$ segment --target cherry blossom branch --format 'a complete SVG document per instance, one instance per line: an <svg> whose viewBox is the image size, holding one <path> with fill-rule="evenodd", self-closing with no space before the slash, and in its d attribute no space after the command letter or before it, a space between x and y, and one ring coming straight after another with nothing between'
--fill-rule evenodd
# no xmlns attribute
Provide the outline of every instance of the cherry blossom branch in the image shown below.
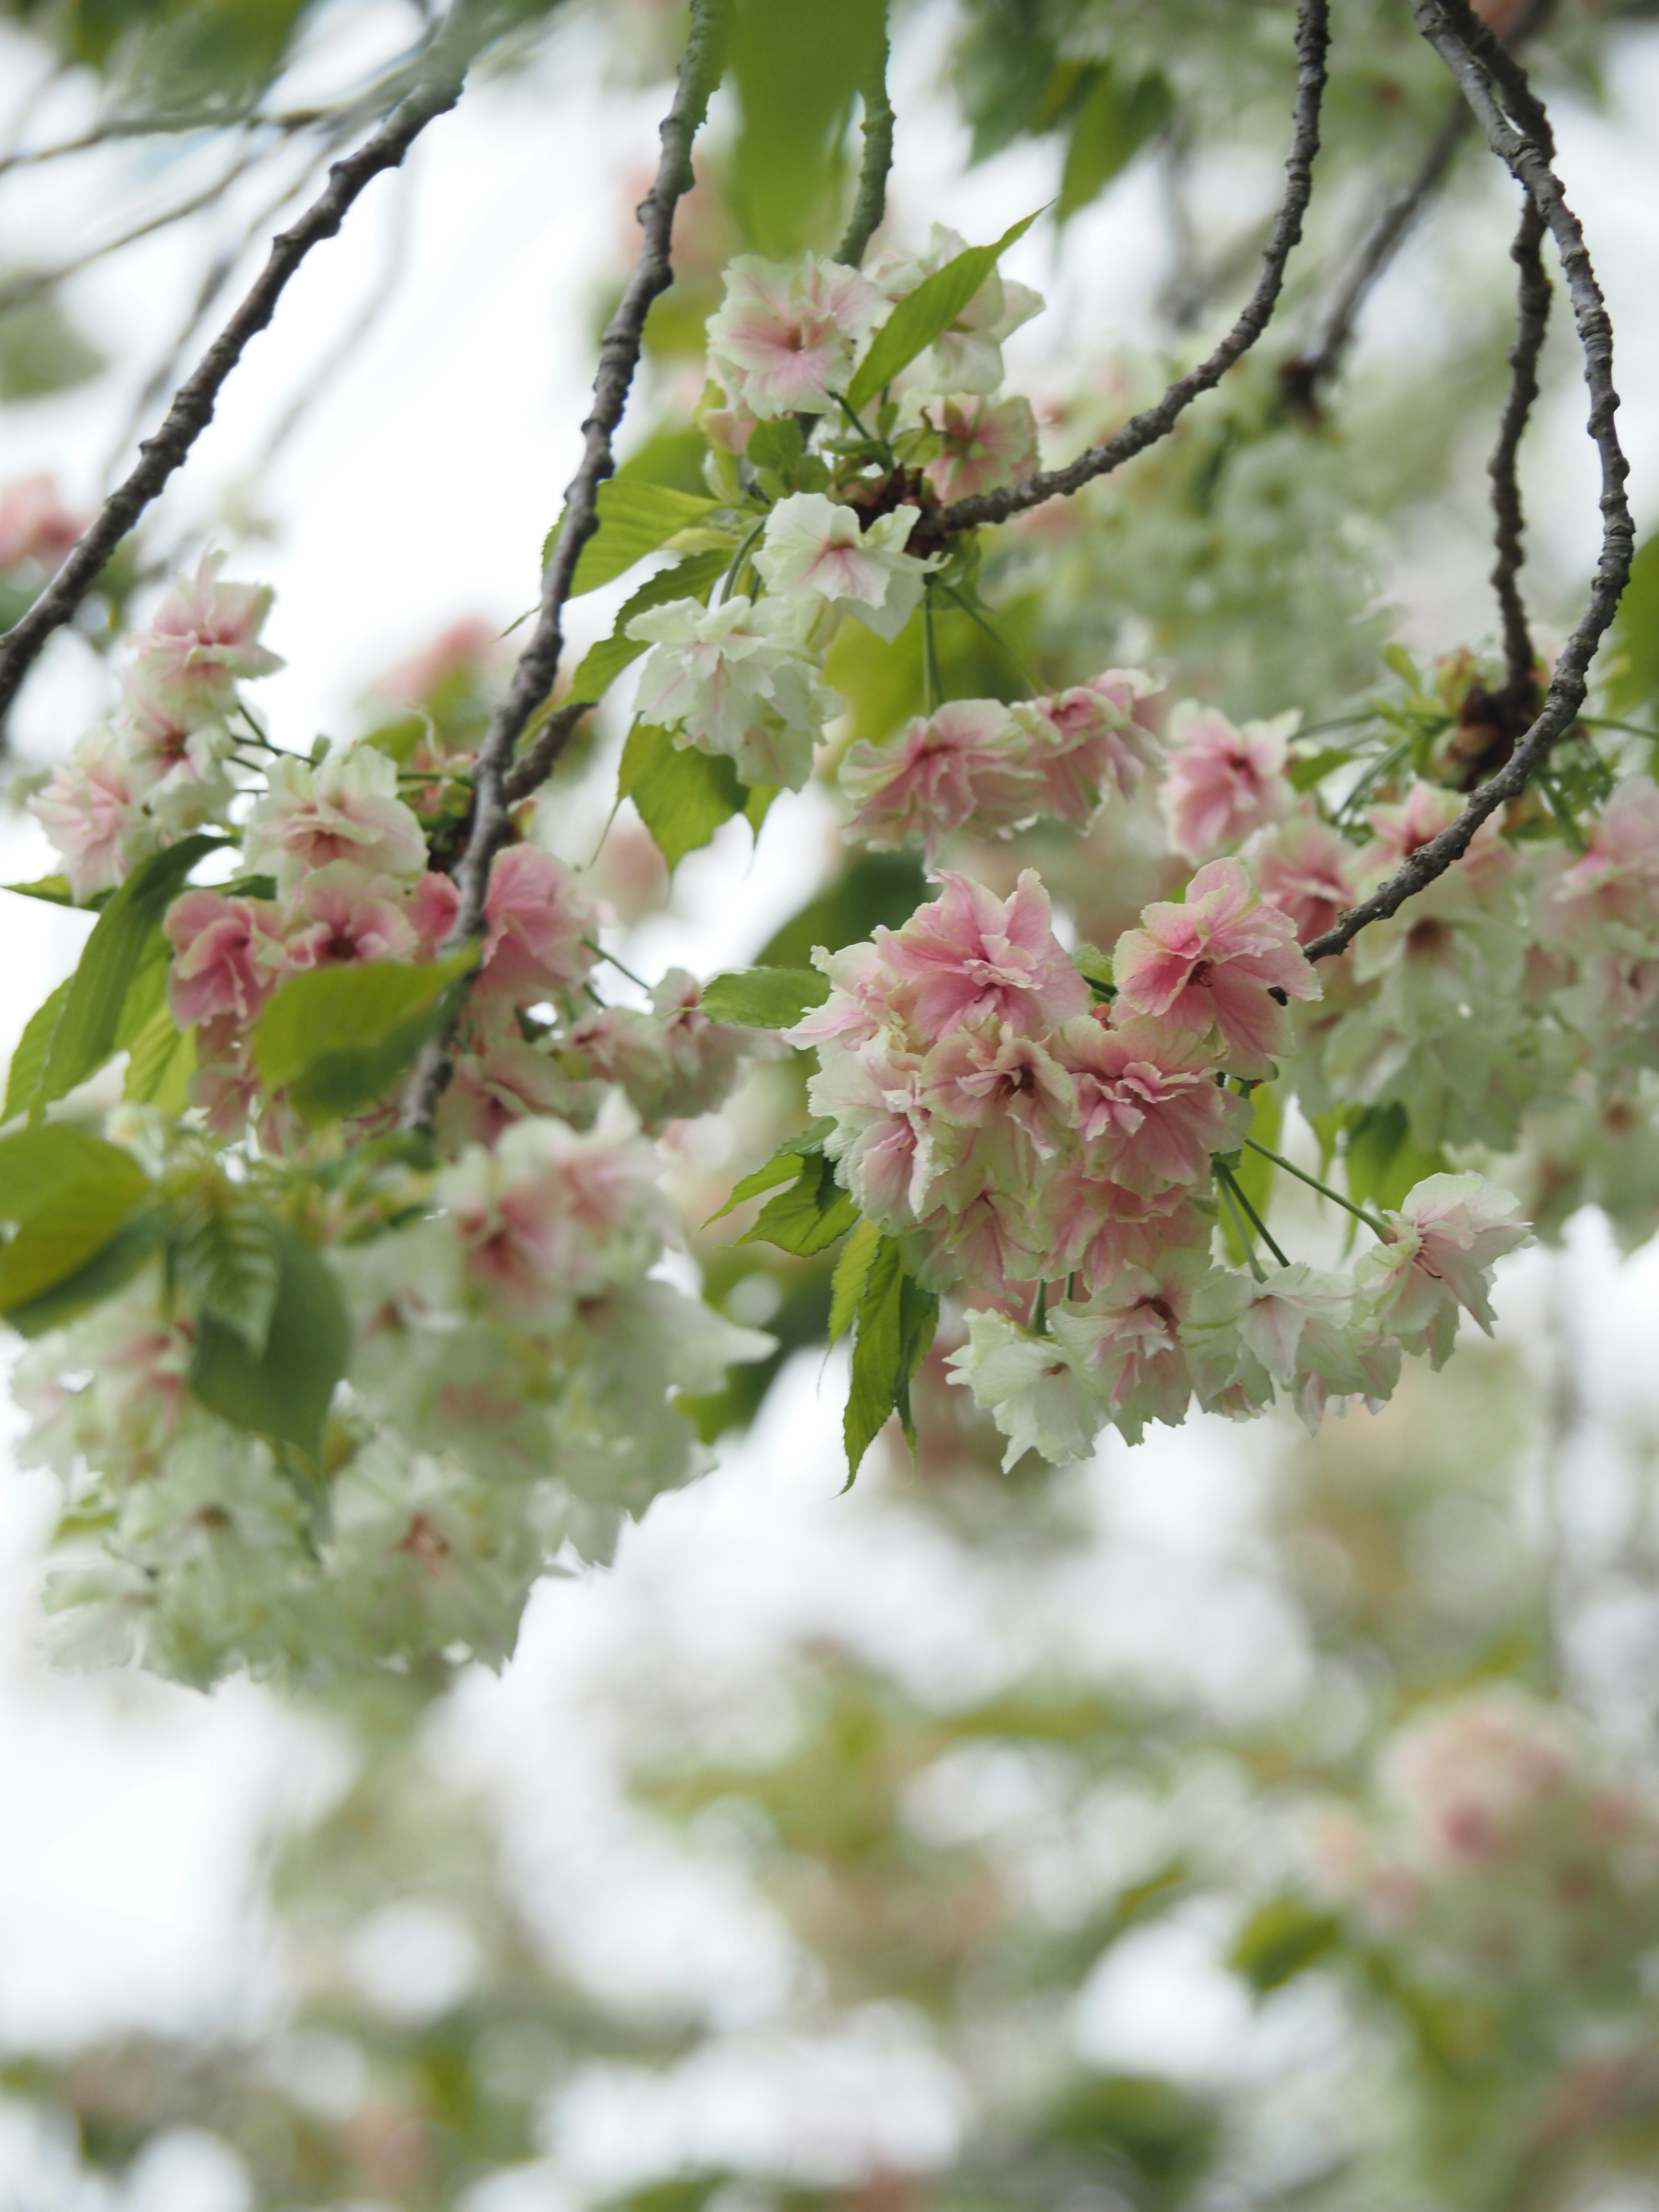
<svg viewBox="0 0 1659 2212"><path fill-rule="evenodd" d="M583 425L583 459L566 492L563 515L544 571L538 617L505 698L493 714L472 769L473 803L467 844L454 873L460 900L446 950L455 950L483 934L490 865L512 831L510 805L532 789L514 775L514 748L553 688L563 647L562 616L580 551L598 526L598 488L615 470L611 441L619 423L641 355L644 325L653 301L672 284L671 235L678 202L694 185L690 150L719 76L726 0L692 0L690 26L672 107L660 127L661 153L655 180L637 213L643 236L639 259L602 337L591 411ZM430 1041L417 1062L404 1102L404 1127L417 1132L429 1131L437 1103L453 1070L452 1030ZM576 714L563 711L550 719L520 769L536 765L543 781L575 725Z"/></svg>
<svg viewBox="0 0 1659 2212"><path fill-rule="evenodd" d="M1504 636L1508 692L1512 704L1535 704L1535 654L1517 576L1524 561L1524 517L1517 474L1518 449L1539 391L1537 368L1547 328L1553 291L1540 257L1546 223L1530 194L1527 197L1510 252L1518 271L1516 337L1509 356L1511 380L1500 423L1498 439L1489 463L1498 560L1490 577L1498 598Z"/></svg>
<svg viewBox="0 0 1659 2212"><path fill-rule="evenodd" d="M1576 717L1587 693L1587 670L1628 580L1635 534L1624 489L1628 466L1614 428L1619 397L1613 381L1613 331L1582 232L1551 165L1548 120L1521 68L1474 14L1467 0L1410 0L1419 29L1444 61L1495 151L1522 186L1555 241L1582 349L1589 399L1588 430L1601 458L1602 539L1595 574L1583 615L1560 653L1540 710L1503 768L1474 791L1457 820L1413 854L1377 890L1304 949L1311 962L1343 951L1362 928L1392 914L1460 859L1483 823L1520 792Z"/></svg>
<svg viewBox="0 0 1659 2212"><path fill-rule="evenodd" d="M1289 257L1298 241L1311 191L1311 170L1317 150L1329 35L1328 0L1299 0L1296 32L1297 79L1292 147L1286 161L1286 187L1254 291L1232 327L1205 361L1170 385L1157 404L1133 417L1112 436L1060 469L1040 471L1024 483L956 501L930 519L926 537L929 544L956 532L1001 522L1057 496L1070 496L1168 435L1188 404L1215 386L1231 367L1254 346L1267 327L1278 302Z"/></svg>
<svg viewBox="0 0 1659 2212"><path fill-rule="evenodd" d="M597 701L574 700L564 702L549 716L531 744L512 765L504 780L504 793L509 805L516 804L532 794L549 776L579 720L594 709Z"/></svg>
<svg viewBox="0 0 1659 2212"><path fill-rule="evenodd" d="M431 47L420 78L381 128L355 154L332 165L327 187L296 224L274 239L265 266L245 299L175 397L159 430L141 445L138 465L107 499L46 590L0 642L0 717L3 715L50 635L70 621L118 546L179 467L213 416L217 397L252 339L269 325L285 287L313 246L337 234L349 210L375 176L400 165L410 144L428 123L457 104L472 50L459 34L465 8L458 4Z"/></svg>
<svg viewBox="0 0 1659 2212"><path fill-rule="evenodd" d="M869 80L861 88L864 110L862 124L863 153L856 197L846 233L836 250L834 259L848 266L858 267L884 213L887 182L891 165L896 118L886 84L886 67L890 49L884 32L880 52Z"/></svg>

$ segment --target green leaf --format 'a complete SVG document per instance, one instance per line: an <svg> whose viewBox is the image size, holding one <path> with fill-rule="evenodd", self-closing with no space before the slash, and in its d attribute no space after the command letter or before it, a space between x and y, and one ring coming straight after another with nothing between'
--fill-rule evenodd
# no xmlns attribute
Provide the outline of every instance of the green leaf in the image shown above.
<svg viewBox="0 0 1659 2212"><path fill-rule="evenodd" d="M143 1205L151 1191L150 1181L131 1154L87 1131L64 1122L27 1130L0 1140L0 1218L17 1224L16 1233L0 1252L0 1311L29 1302L83 1266Z"/></svg>
<svg viewBox="0 0 1659 2212"><path fill-rule="evenodd" d="M157 974L164 983L168 947L161 929L163 918L192 866L224 841L198 834L150 857L116 890L87 941L56 1025L38 1097L40 1105L63 1097L99 1070L127 1038L124 1034L129 994L136 987L145 1020L153 1009Z"/></svg>
<svg viewBox="0 0 1659 2212"><path fill-rule="evenodd" d="M1407 1109L1398 1103L1383 1105L1352 1109L1347 1119L1343 1158L1348 1194L1356 1203L1396 1210L1414 1184L1434 1173L1449 1171L1449 1164L1438 1148L1424 1150L1412 1139Z"/></svg>
<svg viewBox="0 0 1659 2212"><path fill-rule="evenodd" d="M631 477L617 476L601 483L596 497L599 526L581 550L573 576L569 598L580 597L620 575L684 530L702 522L719 509L716 501ZM541 556L544 569L550 558L563 516L544 540Z"/></svg>
<svg viewBox="0 0 1659 2212"><path fill-rule="evenodd" d="M859 853L825 890L814 896L775 933L758 953L758 964L805 968L817 945L835 951L872 936L876 927L901 927L927 896L928 888L919 860L910 854Z"/></svg>
<svg viewBox="0 0 1659 2212"><path fill-rule="evenodd" d="M768 1162L738 1183L726 1204L702 1224L706 1228L730 1213L742 1202L797 1176L802 1158L821 1156L826 1138L836 1125L830 1117L823 1117L808 1125L806 1129L781 1145Z"/></svg>
<svg viewBox="0 0 1659 2212"><path fill-rule="evenodd" d="M898 1413L908 1440L915 1449L915 1431L909 1407L909 1385L933 1340L938 1316L938 1295L923 1290L903 1269L897 1243L884 1236L876 1247L857 1302L849 1396L843 1423L850 1488L869 1446L894 1411Z"/></svg>
<svg viewBox="0 0 1659 2212"><path fill-rule="evenodd" d="M131 1042L123 1092L124 1100L153 1105L174 1116L183 1112L189 1102L189 1083L197 1064L196 1030L180 1031L167 1004L161 1004Z"/></svg>
<svg viewBox="0 0 1659 2212"><path fill-rule="evenodd" d="M1041 210L1014 224L994 244L969 248L922 281L913 292L899 302L875 337L870 350L854 374L847 393L848 404L859 414L898 374L953 325L995 268L1000 255L1031 227Z"/></svg>
<svg viewBox="0 0 1659 2212"><path fill-rule="evenodd" d="M236 1334L256 1360L265 1351L279 1287L282 1221L245 1191L220 1176L207 1179L179 1206L169 1253L176 1287L199 1320L210 1319Z"/></svg>
<svg viewBox="0 0 1659 2212"><path fill-rule="evenodd" d="M1659 532L1647 538L1637 551L1613 629L1611 672L1607 680L1606 703L1613 715L1628 715L1659 696Z"/></svg>
<svg viewBox="0 0 1659 2212"><path fill-rule="evenodd" d="M5 1310L6 1324L27 1339L64 1325L121 1289L156 1252L164 1235L161 1209L149 1206L134 1213L87 1261L36 1295Z"/></svg>
<svg viewBox="0 0 1659 2212"><path fill-rule="evenodd" d="M1421 697L1425 695L1422 678L1412 657L1406 648L1395 642L1381 647L1379 658L1414 696Z"/></svg>
<svg viewBox="0 0 1659 2212"><path fill-rule="evenodd" d="M677 747L665 729L637 721L629 732L619 772L620 795L630 797L671 871L687 853L708 844L721 824L744 811L749 795L727 756L705 754L692 747Z"/></svg>
<svg viewBox="0 0 1659 2212"><path fill-rule="evenodd" d="M1073 965L1086 981L1104 992L1113 992L1115 988L1111 960L1108 955L1093 944L1085 941L1079 944L1072 954Z"/></svg>
<svg viewBox="0 0 1659 2212"><path fill-rule="evenodd" d="M885 0L836 0L833 5L802 5L800 0L736 0L729 16L729 71L742 118L729 171L728 198L747 244L774 258L793 255L809 245L827 246L842 210L843 178L841 155L854 94L873 79L883 54Z"/></svg>
<svg viewBox="0 0 1659 2212"><path fill-rule="evenodd" d="M694 428L658 429L617 467L614 481L639 481L667 486L696 496L704 494L702 465L709 449L704 434Z"/></svg>
<svg viewBox="0 0 1659 2212"><path fill-rule="evenodd" d="M0 887L14 893L68 908L75 908L78 905L65 874L55 873L26 883L9 884Z"/></svg>
<svg viewBox="0 0 1659 2212"><path fill-rule="evenodd" d="M857 1206L850 1195L836 1183L833 1162L819 1153L803 1158L795 1184L771 1200L738 1243L766 1241L798 1257L809 1257L826 1249L858 1221Z"/></svg>
<svg viewBox="0 0 1659 2212"><path fill-rule="evenodd" d="M647 580L620 610L610 636L590 647L572 678L570 697L598 702L620 672L650 648L646 641L627 637L627 624L637 615L672 600L691 597L705 602L729 565L730 557L724 550L691 556Z"/></svg>
<svg viewBox="0 0 1659 2212"><path fill-rule="evenodd" d="M1126 91L1120 85L1109 62L1098 64L1092 81L1073 112L1056 210L1059 224L1094 199L1107 184L1121 171L1146 140L1169 120L1172 105L1169 87L1157 72L1145 76Z"/></svg>
<svg viewBox="0 0 1659 2212"><path fill-rule="evenodd" d="M796 1024L811 1008L823 1004L830 994L830 981L815 969L758 967L749 970L721 974L704 986L699 1002L701 1011L713 1020L766 1029L782 1029Z"/></svg>
<svg viewBox="0 0 1659 2212"><path fill-rule="evenodd" d="M280 1273L265 1345L257 1355L239 1332L210 1316L203 1319L189 1374L190 1386L201 1404L236 1427L292 1446L314 1464L320 1462L325 1423L336 1386L345 1373L351 1339L347 1309L331 1269L322 1255L285 1223L274 1222L272 1236Z"/></svg>
<svg viewBox="0 0 1659 2212"><path fill-rule="evenodd" d="M836 1262L832 1279L828 1336L830 1346L836 1344L853 1324L883 1234L878 1224L867 1219L860 1219L848 1237Z"/></svg>
<svg viewBox="0 0 1659 2212"><path fill-rule="evenodd" d="M1355 757L1349 749L1331 746L1310 756L1292 758L1287 768L1287 778L1297 793L1305 793L1314 788L1335 769L1349 764Z"/></svg>
<svg viewBox="0 0 1659 2212"><path fill-rule="evenodd" d="M56 1026L73 980L65 977L30 1018L15 1050L8 1073L3 1118L9 1121L17 1115L36 1110L40 1090Z"/></svg>
<svg viewBox="0 0 1659 2212"><path fill-rule="evenodd" d="M382 1098L446 1018L447 995L476 963L478 948L470 945L445 961L422 965L388 961L313 969L292 978L278 990L264 1010L253 1032L254 1062L262 1082L269 1091L285 1090L295 1109L314 1126L337 1120Z"/></svg>
<svg viewBox="0 0 1659 2212"><path fill-rule="evenodd" d="M805 441L800 425L792 415L773 421L757 422L748 438L745 456L757 468L766 468L786 478L792 476L804 453Z"/></svg>
<svg viewBox="0 0 1659 2212"><path fill-rule="evenodd" d="M1344 1932L1341 1917L1291 1893L1264 1901L1249 1917L1228 1954L1227 1965L1248 1981L1257 1995L1264 1995L1287 1984L1322 1960L1340 1944Z"/></svg>

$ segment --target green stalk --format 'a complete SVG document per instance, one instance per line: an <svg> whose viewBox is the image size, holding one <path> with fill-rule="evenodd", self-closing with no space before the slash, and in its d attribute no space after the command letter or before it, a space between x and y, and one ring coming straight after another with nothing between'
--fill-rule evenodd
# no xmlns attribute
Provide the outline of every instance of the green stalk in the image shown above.
<svg viewBox="0 0 1659 2212"><path fill-rule="evenodd" d="M1390 1233L1380 1218L1334 1189L1320 1179L1255 1139L1246 1137L1245 1143L1292 1176L1348 1212L1368 1226L1384 1242L1390 1241Z"/></svg>

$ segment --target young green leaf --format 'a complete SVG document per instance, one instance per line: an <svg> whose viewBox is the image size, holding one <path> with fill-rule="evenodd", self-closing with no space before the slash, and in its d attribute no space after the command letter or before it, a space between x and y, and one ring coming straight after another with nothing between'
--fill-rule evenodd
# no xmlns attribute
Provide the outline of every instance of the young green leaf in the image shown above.
<svg viewBox="0 0 1659 2212"><path fill-rule="evenodd" d="M1283 1986L1327 1956L1341 1941L1344 1925L1340 1917L1291 1893L1265 1900L1248 1918L1229 1952L1226 1963L1261 1996Z"/></svg>
<svg viewBox="0 0 1659 2212"><path fill-rule="evenodd" d="M1162 76L1153 72L1126 88L1121 85L1109 62L1102 63L1073 115L1056 210L1057 222L1060 224L1096 198L1107 183L1118 174L1146 141L1168 120L1172 108L1169 88Z"/></svg>
<svg viewBox="0 0 1659 2212"><path fill-rule="evenodd" d="M210 1316L203 1316L189 1374L190 1387L202 1405L234 1425L294 1447L314 1465L320 1462L325 1423L336 1387L346 1370L350 1339L348 1313L334 1274L324 1256L288 1224L274 1221L272 1234L280 1274L264 1349L256 1354L242 1334Z"/></svg>
<svg viewBox="0 0 1659 2212"><path fill-rule="evenodd" d="M243 1189L216 1176L206 1180L180 1204L170 1246L170 1261L176 1288L199 1321L209 1318L237 1334L255 1360L265 1351L279 1287L281 1221Z"/></svg>
<svg viewBox="0 0 1659 2212"><path fill-rule="evenodd" d="M569 696L597 702L621 672L650 648L646 641L627 636L628 623L639 614L676 599L692 597L705 603L729 565L730 556L725 551L692 555L647 580L622 607L610 635L590 647L573 676Z"/></svg>
<svg viewBox="0 0 1659 2212"><path fill-rule="evenodd" d="M0 1218L16 1224L16 1233L0 1252L0 1312L30 1301L83 1266L137 1212L151 1193L150 1182L131 1153L72 1124L60 1123L24 1131L0 1141Z"/></svg>
<svg viewBox="0 0 1659 2212"><path fill-rule="evenodd" d="M8 1121L19 1114L34 1111L56 1025L73 981L65 977L30 1018L15 1050L8 1073L3 1117Z"/></svg>
<svg viewBox="0 0 1659 2212"><path fill-rule="evenodd" d="M5 1310L6 1324L25 1338L34 1338L64 1325L119 1291L155 1253L164 1239L162 1209L147 1205L134 1213L88 1260L33 1297Z"/></svg>
<svg viewBox="0 0 1659 2212"><path fill-rule="evenodd" d="M793 1025L811 1008L826 1001L830 989L828 978L815 969L759 967L717 975L704 987L699 1002L701 1011L713 1020L757 1028L781 1029Z"/></svg>
<svg viewBox="0 0 1659 2212"><path fill-rule="evenodd" d="M833 1346L853 1324L882 1235L878 1224L867 1219L860 1219L848 1237L836 1262L832 1279L828 1340Z"/></svg>
<svg viewBox="0 0 1659 2212"><path fill-rule="evenodd" d="M803 1158L795 1184L771 1200L738 1243L766 1241L798 1257L808 1257L827 1249L853 1226L859 1218L854 1200L836 1182L834 1164L821 1154Z"/></svg>
<svg viewBox="0 0 1659 2212"><path fill-rule="evenodd" d="M620 575L685 529L702 522L719 509L715 501L635 478L616 477L600 484L598 494L599 528L584 546L576 564L569 597L580 597ZM562 517L544 542L542 557L544 568L550 557Z"/></svg>
<svg viewBox="0 0 1659 2212"><path fill-rule="evenodd" d="M827 1136L835 1126L832 1119L823 1116L780 1146L769 1160L737 1184L726 1204L702 1224L705 1227L726 1216L744 1201L798 1176L802 1158L820 1156Z"/></svg>
<svg viewBox="0 0 1659 2212"><path fill-rule="evenodd" d="M310 1123L325 1124L368 1106L385 1095L444 1018L446 995L477 962L477 947L468 947L445 961L422 965L384 961L314 969L292 978L278 990L261 1016L253 1034L255 1066L267 1090L286 1090L290 1104Z"/></svg>
<svg viewBox="0 0 1659 2212"><path fill-rule="evenodd" d="M131 1042L122 1096L127 1101L154 1105L173 1115L183 1112L189 1101L189 1083L197 1064L195 1030L180 1031L165 1002L158 1007Z"/></svg>
<svg viewBox="0 0 1659 2212"><path fill-rule="evenodd" d="M1396 1210L1417 1182L1435 1173L1447 1171L1450 1164L1438 1147L1429 1151L1419 1146L1411 1134L1408 1115L1403 1105L1395 1103L1381 1106L1363 1106L1349 1110L1342 1156L1348 1195L1358 1204Z"/></svg>
<svg viewBox="0 0 1659 2212"><path fill-rule="evenodd" d="M191 868L223 841L198 834L146 860L114 892L87 941L54 1029L37 1100L40 1106L63 1097L93 1074L131 1037L124 1033L129 994L137 987L145 1020L154 1008L158 969L163 984L169 949L161 930L163 918Z"/></svg>
<svg viewBox="0 0 1659 2212"><path fill-rule="evenodd" d="M928 276L899 303L875 336L870 349L849 384L846 401L860 415L896 375L954 324L993 272L1001 254L1030 228L1040 210L1012 226L994 244L969 248Z"/></svg>
<svg viewBox="0 0 1659 2212"><path fill-rule="evenodd" d="M938 1310L938 1295L923 1290L903 1269L897 1243L884 1236L873 1253L857 1304L849 1395L844 1419L844 1435L850 1488L869 1446L894 1411L898 1413L908 1440L915 1446L915 1432L909 1408L909 1385L933 1338Z"/></svg>
<svg viewBox="0 0 1659 2212"><path fill-rule="evenodd" d="M73 908L77 904L67 877L60 872L24 883L9 884L0 887L14 893L61 906Z"/></svg>
<svg viewBox="0 0 1659 2212"><path fill-rule="evenodd" d="M631 799L671 871L687 853L708 844L722 823L745 810L747 793L728 757L707 755L691 747L676 747L666 730L637 721L629 732L619 772L620 795Z"/></svg>

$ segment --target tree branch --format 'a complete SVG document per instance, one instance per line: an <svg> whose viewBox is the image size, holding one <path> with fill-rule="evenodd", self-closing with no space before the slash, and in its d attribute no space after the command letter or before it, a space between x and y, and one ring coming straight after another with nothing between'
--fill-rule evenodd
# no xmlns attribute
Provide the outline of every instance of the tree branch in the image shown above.
<svg viewBox="0 0 1659 2212"><path fill-rule="evenodd" d="M1520 792L1577 715L1586 695L1588 666L1613 617L1629 575L1635 534L1623 486L1629 469L1616 434L1612 327L1579 223L1551 166L1548 119L1520 67L1473 14L1468 0L1410 0L1419 28L1443 60L1496 152L1523 187L1556 243L1584 358L1584 375L1590 399L1587 429L1601 456L1602 544L1584 614L1562 650L1540 712L1504 766L1474 793L1456 821L1416 852L1371 896L1304 949L1310 961L1340 953L1370 922L1387 917L1460 860L1484 821Z"/></svg>
<svg viewBox="0 0 1659 2212"><path fill-rule="evenodd" d="M356 154L331 166L328 186L296 224L274 239L265 267L241 304L175 397L161 428L141 446L139 463L108 498L47 589L0 642L0 717L3 714L51 634L69 622L119 544L177 470L213 416L218 394L251 342L270 321L284 288L313 246L337 234L349 208L375 175L400 165L409 147L430 121L456 105L471 53L456 33L463 9L457 6L431 49L421 78L380 129Z"/></svg>
<svg viewBox="0 0 1659 2212"><path fill-rule="evenodd" d="M590 700L568 701L550 714L526 750L515 761L504 779L504 793L509 805L515 805L533 793L547 779L580 720L592 710L597 702Z"/></svg>
<svg viewBox="0 0 1659 2212"><path fill-rule="evenodd" d="M1024 483L961 500L928 519L927 542L985 524L1001 522L1057 496L1069 496L1168 435L1181 415L1195 398L1216 386L1226 371L1259 340L1277 304L1290 254L1299 240L1311 190L1311 168L1317 149L1328 41L1328 0L1299 0L1296 33L1297 82L1292 148L1286 162L1286 188L1254 292L1231 330L1204 362L1170 385L1158 404L1134 416L1110 438L1059 470L1041 471Z"/></svg>
<svg viewBox="0 0 1659 2212"><path fill-rule="evenodd" d="M864 110L862 125L863 152L856 197L846 233L835 251L836 262L857 268L882 220L892 157L895 117L885 79L890 47L884 32L880 54L869 82L861 88Z"/></svg>
<svg viewBox="0 0 1659 2212"><path fill-rule="evenodd" d="M563 516L544 571L538 619L506 697L493 715L472 769L474 798L468 842L454 875L461 899L446 949L458 949L483 933L488 884L493 859L511 834L511 799L528 794L513 775L514 747L553 688L563 646L562 615L580 550L598 526L597 491L615 467L611 445L641 356L643 326L651 305L673 280L670 251L676 205L694 182L690 151L720 75L726 0L692 0L690 28L671 111L660 127L661 153L655 180L637 213L643 235L639 259L603 336L580 465L566 493ZM431 1041L420 1055L406 1095L403 1119L405 1128L427 1132L452 1071L451 1031ZM551 717L527 761L537 760L543 777L551 769L577 718Z"/></svg>
<svg viewBox="0 0 1659 2212"><path fill-rule="evenodd" d="M1529 195L1525 199L1511 256L1518 269L1516 333L1509 357L1511 380L1501 420L1498 442L1489 462L1498 559L1491 577L1498 598L1504 632L1508 692L1512 701L1535 703L1535 655L1517 576L1524 561L1524 518L1516 470L1519 447L1539 391L1537 368L1547 327L1553 290L1540 258L1545 222Z"/></svg>

